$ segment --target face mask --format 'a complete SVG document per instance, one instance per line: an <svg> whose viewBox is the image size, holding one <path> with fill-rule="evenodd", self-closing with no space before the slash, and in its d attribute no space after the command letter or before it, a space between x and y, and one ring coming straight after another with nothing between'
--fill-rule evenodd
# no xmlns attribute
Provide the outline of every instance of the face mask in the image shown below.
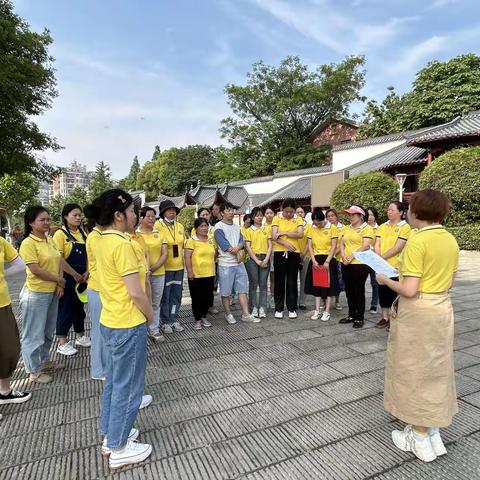
<svg viewBox="0 0 480 480"><path fill-rule="evenodd" d="M170 224L173 224L175 220L173 219L174 220L170 220L165 217L164 220L166 222Z"/></svg>

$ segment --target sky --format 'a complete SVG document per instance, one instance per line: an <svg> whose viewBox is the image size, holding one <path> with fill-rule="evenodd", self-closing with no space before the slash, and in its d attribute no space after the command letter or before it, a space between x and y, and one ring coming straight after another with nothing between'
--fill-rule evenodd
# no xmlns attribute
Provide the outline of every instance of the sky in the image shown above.
<svg viewBox="0 0 480 480"><path fill-rule="evenodd" d="M43 156L51 163L64 166L75 160L92 169L101 159L111 165L114 178L127 176L134 155L138 155L141 164L151 159L155 144L162 149L193 144L208 144L214 146L224 143L218 132L221 119L231 114L223 88L229 83L243 84L253 62L260 60L275 66L288 55L297 55L312 68L322 64L339 62L347 55L362 54L366 55L366 85L362 93L369 98L383 100L388 86L393 86L401 93L409 89L417 71L433 59L443 61L464 53L480 53L480 3L475 0L70 0L13 0L15 10L36 32L48 27L54 40L50 50L54 58L59 94L50 110L37 119L41 128L57 138L64 149L58 152L44 152ZM351 114L363 112L363 105L356 104L351 107Z"/></svg>

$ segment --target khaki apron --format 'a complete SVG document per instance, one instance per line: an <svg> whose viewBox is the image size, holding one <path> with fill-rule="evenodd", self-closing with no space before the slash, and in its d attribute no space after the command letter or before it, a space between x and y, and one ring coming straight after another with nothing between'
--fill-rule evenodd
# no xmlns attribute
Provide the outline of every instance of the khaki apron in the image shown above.
<svg viewBox="0 0 480 480"><path fill-rule="evenodd" d="M392 308L392 317L388 342L385 377L384 405L386 410L399 419L409 424L427 427L446 427L450 425L453 417L458 411L454 372L453 342L454 338L454 320L452 304L449 296L446 292L437 294L418 293L414 298L398 297Z"/></svg>

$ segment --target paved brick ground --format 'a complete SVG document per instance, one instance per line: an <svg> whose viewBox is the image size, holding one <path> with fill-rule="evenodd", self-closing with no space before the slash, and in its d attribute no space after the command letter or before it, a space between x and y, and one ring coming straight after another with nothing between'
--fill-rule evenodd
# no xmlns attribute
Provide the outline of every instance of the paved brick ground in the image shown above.
<svg viewBox="0 0 480 480"><path fill-rule="evenodd" d="M141 431L140 439L154 444L153 456L147 463L112 475L100 454L97 427L102 382L89 380L89 352L83 349L75 358L61 359L68 367L47 386L29 386L21 365L15 375L15 386L34 391L33 399L25 404L2 408L0 455L0 480L27 479L192 479L371 479L480 479L480 322L478 318L480 303L480 254L462 253L460 274L453 292L456 315L456 363L460 413L444 434L449 454L428 466L393 448L389 432L400 424L382 409L383 372L386 332L372 328L376 317L369 317L365 328L359 332L338 324L339 312L327 324L309 320L307 314L295 321L269 319L257 325L238 324L228 327L219 315L211 329L194 332L187 305L184 309L185 332L168 336L164 345L150 345L146 391L154 396L154 404L140 413L136 425ZM12 281L12 293L16 298L22 279Z"/></svg>

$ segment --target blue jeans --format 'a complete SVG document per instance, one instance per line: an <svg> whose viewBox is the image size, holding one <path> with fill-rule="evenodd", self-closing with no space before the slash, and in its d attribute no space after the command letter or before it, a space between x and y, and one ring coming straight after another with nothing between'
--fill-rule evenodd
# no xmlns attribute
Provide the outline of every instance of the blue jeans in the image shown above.
<svg viewBox="0 0 480 480"><path fill-rule="evenodd" d="M166 271L165 276L165 285L161 302L160 311L160 320L162 324L172 324L176 322L182 299L183 285L184 269L176 271Z"/></svg>
<svg viewBox="0 0 480 480"><path fill-rule="evenodd" d="M59 300L54 293L42 292L35 292L31 291L24 286L20 294L20 307L22 314L22 335L21 340L22 356L26 371L29 373L39 373L43 364L49 361L49 353L53 340L55 332L57 317Z"/></svg>
<svg viewBox="0 0 480 480"><path fill-rule="evenodd" d="M135 327L113 329L100 324L101 332L107 352L106 379L103 394L100 421L100 433L107 436L107 447L112 448L120 448L126 445L129 433L135 421L141 402L144 388L147 357L147 331L146 322Z"/></svg>
<svg viewBox="0 0 480 480"><path fill-rule="evenodd" d="M228 297L237 294L248 294L248 277L245 265L243 262L239 264L230 266L223 266L219 265L218 270L219 283L220 293L222 297Z"/></svg>
<svg viewBox="0 0 480 480"><path fill-rule="evenodd" d="M88 304L88 312L91 323L91 347L90 351L91 357L91 376L97 379L105 377L105 371L107 360L107 353L100 330L100 318L102 307L100 296L98 291L87 288Z"/></svg>
<svg viewBox="0 0 480 480"><path fill-rule="evenodd" d="M249 286L249 311L252 313L253 308L262 308L267 312L267 287L270 269L270 262L266 268L263 268L257 265L250 257L245 265L248 274ZM257 255L258 260L264 260L267 255ZM257 297L257 288L259 288L259 294Z"/></svg>
<svg viewBox="0 0 480 480"><path fill-rule="evenodd" d="M370 277L370 281L372 290L371 307L377 308L379 296L378 289L378 284L376 280L376 275L374 270L370 268L370 274L369 272Z"/></svg>
<svg viewBox="0 0 480 480"><path fill-rule="evenodd" d="M153 316L153 320L149 327L149 331L153 334L159 333L160 323L160 306L163 294L165 283L165 275L151 275L150 280L152 298Z"/></svg>

